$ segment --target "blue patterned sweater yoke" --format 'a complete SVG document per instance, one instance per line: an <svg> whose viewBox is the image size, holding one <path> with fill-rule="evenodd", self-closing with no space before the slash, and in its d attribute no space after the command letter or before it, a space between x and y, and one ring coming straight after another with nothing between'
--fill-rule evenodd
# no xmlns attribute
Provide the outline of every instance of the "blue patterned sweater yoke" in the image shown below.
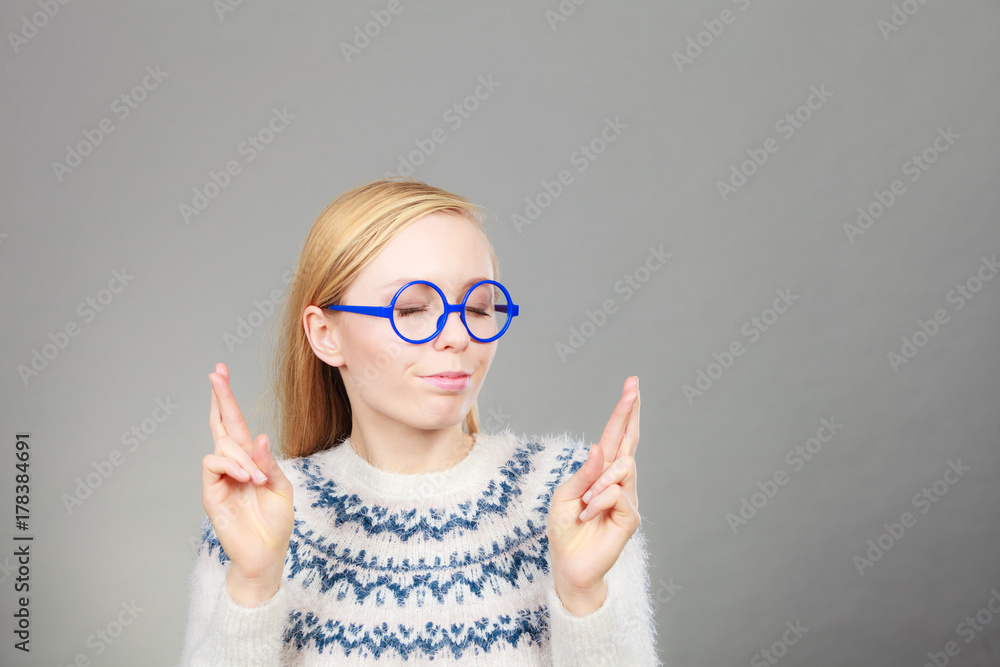
<svg viewBox="0 0 1000 667"><path fill-rule="evenodd" d="M519 436L508 431L478 435L465 459L444 470L417 475L380 470L358 455L348 441L306 457L278 460L282 470L293 484L295 518L280 587L273 597L253 607L240 606L228 593L226 578L230 562L207 516L202 519L201 538L188 586L190 598L181 665L345 665L426 664L525 665L658 665L647 568L646 537L641 524L605 578L609 589L601 607L581 617L566 610L553 587L547 536L548 513L554 490L582 466L590 446L565 435Z"/></svg>

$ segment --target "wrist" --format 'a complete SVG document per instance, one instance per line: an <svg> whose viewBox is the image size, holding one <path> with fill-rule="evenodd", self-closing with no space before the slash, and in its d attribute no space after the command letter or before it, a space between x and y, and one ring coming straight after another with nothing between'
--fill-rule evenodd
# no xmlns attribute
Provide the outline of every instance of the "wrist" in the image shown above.
<svg viewBox="0 0 1000 667"><path fill-rule="evenodd" d="M600 608L603 604L607 594L607 585L603 577L596 585L587 587L580 587L555 583L555 590L565 609L575 616L585 616Z"/></svg>
<svg viewBox="0 0 1000 667"><path fill-rule="evenodd" d="M278 591L281 581L280 573L276 576L246 577L231 569L227 574L227 589L230 596L238 605L246 607L258 605L272 598Z"/></svg>

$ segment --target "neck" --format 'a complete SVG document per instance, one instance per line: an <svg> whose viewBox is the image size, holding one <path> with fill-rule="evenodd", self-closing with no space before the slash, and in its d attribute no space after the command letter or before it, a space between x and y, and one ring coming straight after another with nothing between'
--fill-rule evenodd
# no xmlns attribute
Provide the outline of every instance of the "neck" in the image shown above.
<svg viewBox="0 0 1000 667"><path fill-rule="evenodd" d="M379 439L370 438L365 431L354 424L350 438L350 444L360 457L376 468L388 472L403 474L420 474L444 470L453 466L468 455L473 445L473 438L462 431L460 427L425 432L425 437L410 439L404 437Z"/></svg>

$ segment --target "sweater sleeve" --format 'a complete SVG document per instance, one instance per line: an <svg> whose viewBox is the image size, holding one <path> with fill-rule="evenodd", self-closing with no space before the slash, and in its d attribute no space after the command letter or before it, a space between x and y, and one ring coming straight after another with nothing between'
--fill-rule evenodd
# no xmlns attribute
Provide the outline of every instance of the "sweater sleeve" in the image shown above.
<svg viewBox="0 0 1000 667"><path fill-rule="evenodd" d="M229 594L226 577L231 564L216 536L210 521L206 516L201 525L202 537L188 583L189 607L181 657L180 667L271 667L281 664L282 632L287 610L287 585L283 579L275 595L255 606L245 607L237 604Z"/></svg>
<svg viewBox="0 0 1000 667"><path fill-rule="evenodd" d="M641 524L623 548L618 559L605 576L607 591L605 599L601 607L584 616L577 616L568 611L557 594L551 575L546 580L551 639L552 663L554 667L578 665L598 666L627 665L634 667L653 667L661 665L655 645L655 626L649 594L648 555L644 530Z"/></svg>

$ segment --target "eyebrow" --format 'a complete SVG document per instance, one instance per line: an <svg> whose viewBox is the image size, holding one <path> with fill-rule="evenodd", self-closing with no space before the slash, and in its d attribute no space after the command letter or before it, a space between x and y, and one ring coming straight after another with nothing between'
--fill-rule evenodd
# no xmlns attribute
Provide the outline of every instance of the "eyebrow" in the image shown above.
<svg viewBox="0 0 1000 667"><path fill-rule="evenodd" d="M399 288L408 283L419 279L415 278L402 278L383 285L378 291L380 295L388 292L395 293ZM476 277L469 280L461 286L460 293L464 296L465 291L469 289L473 285L481 281L490 279L486 277Z"/></svg>

